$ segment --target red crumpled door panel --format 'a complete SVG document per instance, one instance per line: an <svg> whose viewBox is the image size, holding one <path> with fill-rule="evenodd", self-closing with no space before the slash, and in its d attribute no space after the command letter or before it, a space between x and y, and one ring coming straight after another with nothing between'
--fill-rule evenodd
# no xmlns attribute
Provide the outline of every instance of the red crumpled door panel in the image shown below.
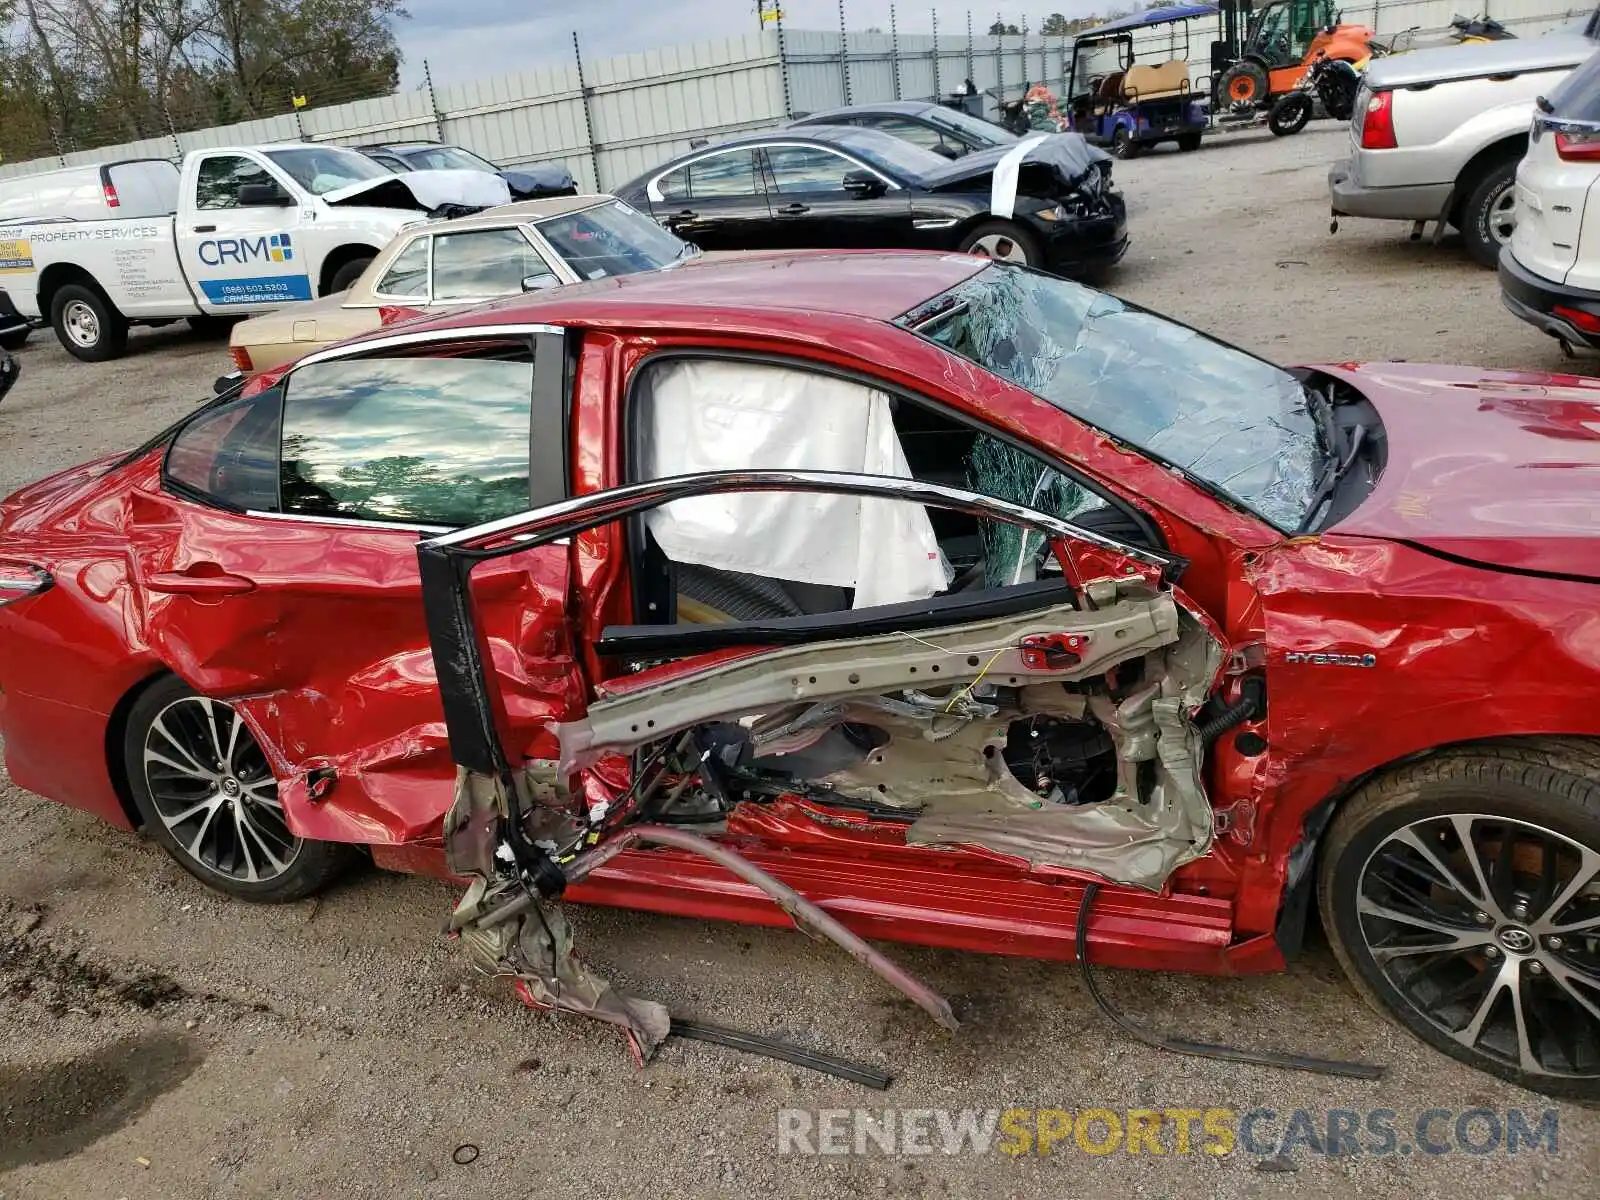
<svg viewBox="0 0 1600 1200"><path fill-rule="evenodd" d="M386 843L437 837L454 776L420 598L415 530L230 514L161 494L136 501L132 553L147 643L187 683L206 694L230 700L244 713L282 781L280 793L291 828L299 835L326 840ZM483 568L475 576L484 624L502 683L511 730L537 753L547 725L581 709L583 691L566 645L567 546L551 545ZM187 590L184 579L233 579L250 590Z"/></svg>

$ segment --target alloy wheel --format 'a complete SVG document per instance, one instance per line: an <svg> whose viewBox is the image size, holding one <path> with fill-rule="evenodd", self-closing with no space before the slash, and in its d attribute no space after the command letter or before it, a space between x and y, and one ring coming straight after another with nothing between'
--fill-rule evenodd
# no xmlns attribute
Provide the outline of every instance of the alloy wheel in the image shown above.
<svg viewBox="0 0 1600 1200"><path fill-rule="evenodd" d="M1458 813L1419 820L1401 827L1380 843L1363 865L1357 887L1356 916L1368 952L1390 986L1432 1026L1470 1051L1524 1073L1569 1078L1600 1078L1600 853L1540 825L1507 817Z"/></svg>
<svg viewBox="0 0 1600 1200"><path fill-rule="evenodd" d="M156 812L181 850L205 870L232 880L253 883L266 882L284 874L294 862L303 844L287 828L274 776L257 742L233 707L203 696L186 696L165 706L151 724L143 746L144 777Z"/></svg>
<svg viewBox="0 0 1600 1200"><path fill-rule="evenodd" d="M1490 209L1488 220L1491 235L1497 244L1503 246L1510 242L1515 226L1515 188L1508 185L1502 194L1496 198Z"/></svg>
<svg viewBox="0 0 1600 1200"><path fill-rule="evenodd" d="M1024 265L1028 265L1028 258L1022 246L1014 239L1003 234L990 234L977 239L970 248L969 253L982 257Z"/></svg>

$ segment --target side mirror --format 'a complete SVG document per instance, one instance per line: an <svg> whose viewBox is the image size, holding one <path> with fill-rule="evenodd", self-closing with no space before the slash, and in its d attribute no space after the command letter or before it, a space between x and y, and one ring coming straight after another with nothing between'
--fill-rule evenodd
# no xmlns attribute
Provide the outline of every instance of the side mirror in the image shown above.
<svg viewBox="0 0 1600 1200"><path fill-rule="evenodd" d="M276 183L252 183L241 185L237 190L236 195L237 203L242 207L288 207L294 205L294 199Z"/></svg>
<svg viewBox="0 0 1600 1200"><path fill-rule="evenodd" d="M553 273L545 272L526 276L521 280L521 290L525 293L560 287L560 281Z"/></svg>
<svg viewBox="0 0 1600 1200"><path fill-rule="evenodd" d="M843 179L844 190L857 198L870 198L882 195L886 190L886 186L882 180L870 171L862 170L855 170L846 174Z"/></svg>
<svg viewBox="0 0 1600 1200"><path fill-rule="evenodd" d="M941 144L934 148L934 152L950 160L957 160L962 156L961 152L941 142Z"/></svg>

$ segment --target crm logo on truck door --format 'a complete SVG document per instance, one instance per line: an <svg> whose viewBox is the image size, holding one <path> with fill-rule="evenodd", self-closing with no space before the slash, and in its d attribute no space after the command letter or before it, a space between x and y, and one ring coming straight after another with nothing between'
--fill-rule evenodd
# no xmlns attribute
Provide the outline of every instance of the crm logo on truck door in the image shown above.
<svg viewBox="0 0 1600 1200"><path fill-rule="evenodd" d="M248 238L221 238L204 241L199 244L198 252L201 262L208 266L239 265L262 260L280 263L293 260L291 234L285 233Z"/></svg>
<svg viewBox="0 0 1600 1200"><path fill-rule="evenodd" d="M198 282L208 302L214 305L268 305L310 300L312 295L309 277L304 274L273 273L265 276L249 277L202 278ZM292 263L295 257L291 234L282 233L252 237L210 239L199 244L198 255L205 267L224 268L259 263L263 266Z"/></svg>

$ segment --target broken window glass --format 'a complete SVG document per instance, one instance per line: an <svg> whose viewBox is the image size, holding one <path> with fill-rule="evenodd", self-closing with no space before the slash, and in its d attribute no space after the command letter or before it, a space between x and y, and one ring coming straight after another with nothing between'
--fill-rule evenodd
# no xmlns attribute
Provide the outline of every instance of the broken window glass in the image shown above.
<svg viewBox="0 0 1600 1200"><path fill-rule="evenodd" d="M1311 506L1324 453L1301 381L1279 367L1120 300L1067 281L996 264L903 317L900 323L1043 399L1080 420L1184 473L1288 533L1299 527Z"/></svg>

